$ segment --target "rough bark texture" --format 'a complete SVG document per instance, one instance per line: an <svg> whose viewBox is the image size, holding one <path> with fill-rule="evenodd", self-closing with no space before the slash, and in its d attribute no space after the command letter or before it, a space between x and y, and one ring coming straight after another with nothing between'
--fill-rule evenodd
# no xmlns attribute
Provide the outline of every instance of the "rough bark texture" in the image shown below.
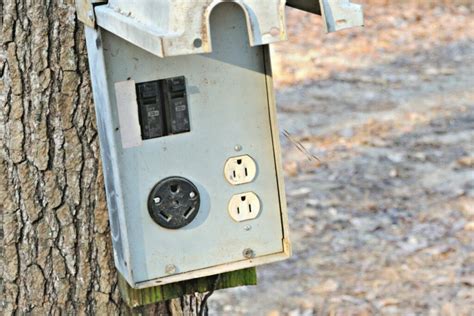
<svg viewBox="0 0 474 316"><path fill-rule="evenodd" d="M31 313L35 315L58 314L84 314L111 315L127 312L117 290L117 276L114 268L99 153L98 141L82 25L77 21L73 0L8 0L0 5L2 25L2 44L0 48L0 187L0 220L3 216L3 250L0 271L3 275L2 309L5 315ZM179 314L183 305L199 305L200 300L198 296L149 307L140 311L145 314Z"/></svg>

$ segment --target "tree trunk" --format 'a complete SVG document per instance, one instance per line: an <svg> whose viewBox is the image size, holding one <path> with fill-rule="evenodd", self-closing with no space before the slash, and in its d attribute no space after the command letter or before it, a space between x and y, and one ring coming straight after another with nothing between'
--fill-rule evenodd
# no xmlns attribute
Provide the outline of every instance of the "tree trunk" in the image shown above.
<svg viewBox="0 0 474 316"><path fill-rule="evenodd" d="M84 314L111 315L127 313L127 309L120 298L112 255L112 249L99 153L98 140L82 25L77 21L73 0L6 0L0 4L2 25L2 44L0 48L0 176L0 218L3 217L3 252L0 257L4 261L0 266L3 276L2 310L5 315L30 313L35 315ZM202 296L194 296L159 305L149 306L139 312L146 314L181 314L185 305L185 314L194 314Z"/></svg>

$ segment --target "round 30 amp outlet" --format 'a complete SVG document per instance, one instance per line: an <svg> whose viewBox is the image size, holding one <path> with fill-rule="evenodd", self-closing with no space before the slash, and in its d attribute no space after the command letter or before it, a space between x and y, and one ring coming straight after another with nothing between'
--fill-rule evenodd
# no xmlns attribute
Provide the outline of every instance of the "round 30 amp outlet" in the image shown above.
<svg viewBox="0 0 474 316"><path fill-rule="evenodd" d="M161 181L155 185L150 194L148 200L148 210L151 217L157 224L165 228L172 229L178 229L184 227L193 221L199 211L200 203L200 195L195 185L190 181L181 177L170 177Z"/></svg>

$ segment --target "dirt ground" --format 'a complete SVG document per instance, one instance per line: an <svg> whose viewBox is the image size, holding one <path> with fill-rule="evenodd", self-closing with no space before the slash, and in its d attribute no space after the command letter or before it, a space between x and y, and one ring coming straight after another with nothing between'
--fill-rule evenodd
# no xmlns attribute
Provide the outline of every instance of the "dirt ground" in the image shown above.
<svg viewBox="0 0 474 316"><path fill-rule="evenodd" d="M325 35L319 18L294 10L289 11L289 41L274 47L274 65L292 241L294 254L290 260L257 268L260 285L216 292L210 300L211 314L218 315L447 315L474 315L474 6L448 4L428 5L430 1L404 4L366 5L366 27ZM301 143L306 149L301 152L294 143Z"/></svg>

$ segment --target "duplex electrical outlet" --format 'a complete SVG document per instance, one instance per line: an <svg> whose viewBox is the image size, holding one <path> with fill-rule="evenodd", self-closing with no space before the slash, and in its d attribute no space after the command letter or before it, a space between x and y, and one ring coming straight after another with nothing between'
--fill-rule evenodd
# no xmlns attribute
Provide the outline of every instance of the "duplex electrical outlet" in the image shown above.
<svg viewBox="0 0 474 316"><path fill-rule="evenodd" d="M240 156L234 157L228 159L225 164L224 169L224 174L226 179L230 184L234 185L238 185L252 182L255 178L257 174L257 167L255 161L248 155L244 155Z"/></svg>
<svg viewBox="0 0 474 316"><path fill-rule="evenodd" d="M235 221L240 222L255 219L259 214L261 210L261 205L260 201L258 197L255 193L251 192L247 192L239 194L233 196L229 202L228 208L229 214Z"/></svg>

